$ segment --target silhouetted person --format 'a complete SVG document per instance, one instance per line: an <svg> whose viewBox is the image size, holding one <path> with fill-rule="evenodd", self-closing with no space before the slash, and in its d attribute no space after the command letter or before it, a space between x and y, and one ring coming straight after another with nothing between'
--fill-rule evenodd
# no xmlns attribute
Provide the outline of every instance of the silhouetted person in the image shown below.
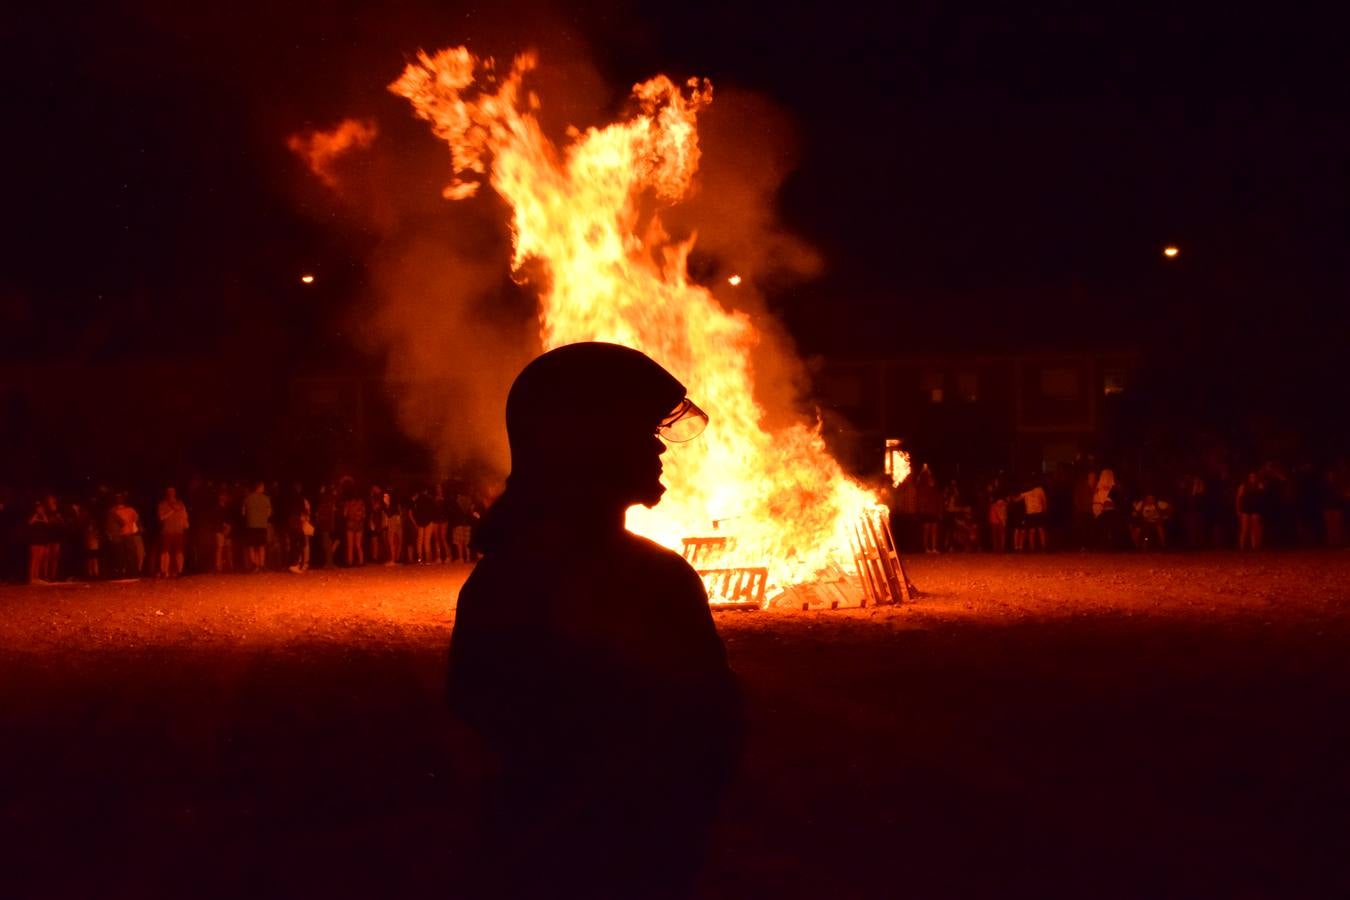
<svg viewBox="0 0 1350 900"><path fill-rule="evenodd" d="M584 343L557 348L524 368L509 392L506 415L513 468L504 493L485 516L475 544L484 554L460 595L450 654L449 697L453 709L483 737L497 768L486 789L476 883L482 897L655 898L687 895L723 790L739 756L741 721L739 693L711 616L702 580L680 556L624 529L625 510L634 505L654 506L661 497L663 439L688 439L707 421L672 375L639 352L612 344Z"/></svg>

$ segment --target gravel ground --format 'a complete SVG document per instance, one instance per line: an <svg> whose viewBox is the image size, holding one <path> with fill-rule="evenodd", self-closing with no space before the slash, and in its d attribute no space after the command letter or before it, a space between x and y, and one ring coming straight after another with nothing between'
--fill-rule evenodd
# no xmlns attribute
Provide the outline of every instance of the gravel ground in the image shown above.
<svg viewBox="0 0 1350 900"><path fill-rule="evenodd" d="M966 556L909 560L920 601L897 609L719 614L718 622L751 704L751 738L746 768L731 797L701 891L706 898L954 896L1231 897L1350 896L1348 709L1350 678L1350 553ZM440 687L454 595L467 570L447 566L0 589L0 844L15 857L0 867L0 897L453 897L474 746L442 710Z"/></svg>

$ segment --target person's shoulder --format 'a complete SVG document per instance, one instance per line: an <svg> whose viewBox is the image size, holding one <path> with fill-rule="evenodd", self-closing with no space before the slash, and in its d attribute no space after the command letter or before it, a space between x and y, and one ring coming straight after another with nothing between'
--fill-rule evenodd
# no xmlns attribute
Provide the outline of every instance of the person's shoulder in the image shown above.
<svg viewBox="0 0 1350 900"><path fill-rule="evenodd" d="M669 575L700 580L692 565L680 554L648 538L625 531L621 541L621 550L632 559L635 563L656 568Z"/></svg>

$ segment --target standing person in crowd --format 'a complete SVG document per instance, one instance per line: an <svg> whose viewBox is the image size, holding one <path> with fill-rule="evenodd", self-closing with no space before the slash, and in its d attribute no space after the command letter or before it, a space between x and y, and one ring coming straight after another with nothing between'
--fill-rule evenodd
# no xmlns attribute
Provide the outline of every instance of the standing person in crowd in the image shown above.
<svg viewBox="0 0 1350 900"><path fill-rule="evenodd" d="M1127 528L1123 513L1124 502L1121 492L1116 482L1113 470L1103 469L1098 478L1096 490L1094 494L1092 508L1097 528L1099 545L1103 549L1120 549L1125 546L1124 541L1127 537Z"/></svg>
<svg viewBox="0 0 1350 900"><path fill-rule="evenodd" d="M336 489L329 485L322 485L319 490L318 500L315 510L314 521L316 536L319 544L321 565L325 570L334 566L334 553L338 540L338 510Z"/></svg>
<svg viewBox="0 0 1350 900"><path fill-rule="evenodd" d="M416 528L416 562L421 563L431 562L431 537L436 512L434 498L430 490L424 489L417 493L412 503L412 514L413 522Z"/></svg>
<svg viewBox="0 0 1350 900"><path fill-rule="evenodd" d="M50 540L51 529L47 516L45 500L36 500L25 524L28 550L27 584L46 584L46 557Z"/></svg>
<svg viewBox="0 0 1350 900"><path fill-rule="evenodd" d="M944 497L944 520L945 534L944 547L949 552L955 550L969 551L975 548L974 523L971 516L971 506L966 501L956 480L952 480L948 485Z"/></svg>
<svg viewBox="0 0 1350 900"><path fill-rule="evenodd" d="M403 521L404 517L401 502L392 488L381 497L386 510L385 521L385 528L383 536L387 555L386 566L393 566L397 564L400 558L403 544Z"/></svg>
<svg viewBox="0 0 1350 900"><path fill-rule="evenodd" d="M189 518L186 506L178 497L175 486L167 486L157 509L160 528L159 577L178 577L184 572L184 543L189 524Z"/></svg>
<svg viewBox="0 0 1350 900"><path fill-rule="evenodd" d="M292 573L301 574L309 570L311 558L311 543L316 531L313 522L311 504L299 489L298 483L290 504L290 512L287 525L290 536L291 555L289 569Z"/></svg>
<svg viewBox="0 0 1350 900"><path fill-rule="evenodd" d="M1170 503L1157 497L1153 492L1146 492L1142 498L1134 503L1131 524L1131 534L1134 546L1142 551L1155 542L1159 548L1166 549L1166 526L1172 515L1172 508Z"/></svg>
<svg viewBox="0 0 1350 900"><path fill-rule="evenodd" d="M1072 493L1072 529L1075 543L1079 550L1086 550L1092 546L1093 521L1094 519L1092 507L1098 476L1097 472L1089 468L1075 477Z"/></svg>
<svg viewBox="0 0 1350 900"><path fill-rule="evenodd" d="M437 483L434 488L433 499L434 508L432 522L431 543L432 555L435 561L443 564L449 562L449 546L447 538L448 525L450 520L450 510L442 483Z"/></svg>
<svg viewBox="0 0 1350 900"><path fill-rule="evenodd" d="M1346 505L1350 505L1350 484L1345 483L1342 467L1331 467L1325 472L1321 499L1323 523L1323 533L1325 544L1329 547L1337 548L1343 545L1344 518Z"/></svg>
<svg viewBox="0 0 1350 900"><path fill-rule="evenodd" d="M1020 492L1016 490L1014 483L1009 480L1009 488L1012 492L1008 495L1008 527L1012 536L1012 549L1018 553L1025 549L1027 531L1026 516L1026 503Z"/></svg>
<svg viewBox="0 0 1350 900"><path fill-rule="evenodd" d="M1007 533L1008 501L1001 493L997 481L993 481L986 486L988 514L987 514L992 550L999 553L1005 552L1007 548Z"/></svg>
<svg viewBox="0 0 1350 900"><path fill-rule="evenodd" d="M192 510L189 534L196 535L192 539L197 548L197 568L204 572L222 572L220 556L221 527L225 516L228 497L223 497L208 485L200 490L200 499Z"/></svg>
<svg viewBox="0 0 1350 900"><path fill-rule="evenodd" d="M1236 498L1236 510L1238 515L1239 527L1238 549L1260 550L1263 544L1266 489L1257 471L1252 470L1238 488Z"/></svg>
<svg viewBox="0 0 1350 900"><path fill-rule="evenodd" d="M342 516L345 527L345 562L348 567L361 566L365 564L363 545L365 523L367 518L366 505L354 484L348 487L347 496L342 508Z"/></svg>
<svg viewBox="0 0 1350 900"><path fill-rule="evenodd" d="M371 564L379 564L386 542L387 507L384 502L384 493L378 485L371 485L368 497L368 515L365 523L368 548L368 558Z"/></svg>
<svg viewBox="0 0 1350 900"><path fill-rule="evenodd" d="M1206 544L1209 531L1207 520L1208 499L1205 480L1192 472L1183 476L1179 483L1179 501L1181 526L1184 531L1186 544L1189 549L1202 549Z"/></svg>
<svg viewBox="0 0 1350 900"><path fill-rule="evenodd" d="M77 523L81 545L84 551L85 574L88 579L96 579L100 577L100 555L102 548L102 538L98 518L94 510L93 502L82 508L78 508Z"/></svg>
<svg viewBox="0 0 1350 900"><path fill-rule="evenodd" d="M1026 531L1027 550L1033 551L1038 548L1043 551L1047 549L1046 532L1046 524L1048 512L1048 498L1040 478L1033 477L1030 489L1020 493L1019 498L1025 503L1025 514L1024 523Z"/></svg>
<svg viewBox="0 0 1350 900"><path fill-rule="evenodd" d="M922 541L924 553L938 554L939 523L943 513L943 497L932 471L925 462L920 472L916 489L916 500L922 531Z"/></svg>
<svg viewBox="0 0 1350 900"><path fill-rule="evenodd" d="M461 563L471 562L471 552L470 545L473 525L478 517L472 497L465 488L458 491L450 508L452 519L451 538L455 551L456 560Z"/></svg>
<svg viewBox="0 0 1350 900"><path fill-rule="evenodd" d="M44 499L47 541L43 562L44 579L51 582L59 581L62 543L66 527L65 517L62 512L55 494L48 493Z"/></svg>
<svg viewBox="0 0 1350 900"><path fill-rule="evenodd" d="M262 572L266 566L266 556L269 538L269 527L273 512L271 497L268 495L265 482L260 479L255 484L253 490L244 497L241 508L244 532L247 549L247 572L252 573Z"/></svg>
<svg viewBox="0 0 1350 900"><path fill-rule="evenodd" d="M118 493L108 516L109 534L117 534L118 574L124 577L139 577L143 570L145 561L145 551L141 529L139 512L127 502L126 493Z"/></svg>

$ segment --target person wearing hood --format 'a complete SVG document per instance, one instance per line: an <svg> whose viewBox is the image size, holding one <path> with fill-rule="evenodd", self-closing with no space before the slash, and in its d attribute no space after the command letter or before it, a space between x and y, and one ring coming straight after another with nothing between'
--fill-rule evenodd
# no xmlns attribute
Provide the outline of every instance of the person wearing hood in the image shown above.
<svg viewBox="0 0 1350 900"><path fill-rule="evenodd" d="M670 373L639 351L613 344L590 342L561 346L535 359L518 375L507 398L506 421L512 466L504 493L486 513L473 543L482 557L460 593L450 648L448 684L451 709L481 737L489 758L473 883L482 897L660 898L688 896L718 804L739 759L743 716L739 690L712 618L702 580L682 556L624 529L625 511L633 505L655 506L663 494L661 457L667 445L697 436L708 420Z"/></svg>

